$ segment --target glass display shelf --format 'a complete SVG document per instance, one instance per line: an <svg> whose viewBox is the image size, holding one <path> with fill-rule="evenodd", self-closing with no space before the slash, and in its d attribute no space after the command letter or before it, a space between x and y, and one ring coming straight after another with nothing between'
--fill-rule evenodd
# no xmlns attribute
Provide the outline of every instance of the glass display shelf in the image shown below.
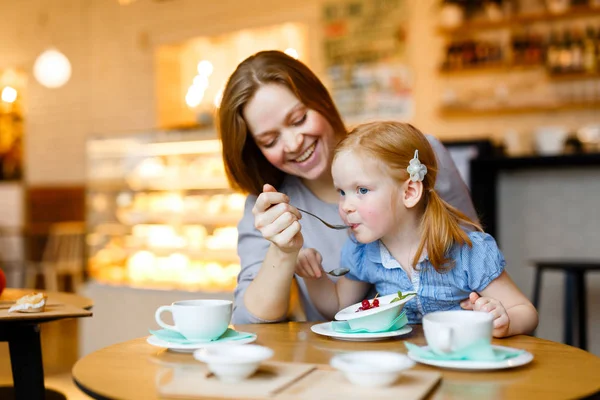
<svg viewBox="0 0 600 400"><path fill-rule="evenodd" d="M245 197L231 189L227 181L221 157L221 144L214 131L182 130L178 131L158 131L135 134L93 137L87 141L87 217L88 273L90 277L102 283L135 287L194 290L210 292L229 291L234 288L240 266L236 251L237 239L237 224L243 213Z"/></svg>

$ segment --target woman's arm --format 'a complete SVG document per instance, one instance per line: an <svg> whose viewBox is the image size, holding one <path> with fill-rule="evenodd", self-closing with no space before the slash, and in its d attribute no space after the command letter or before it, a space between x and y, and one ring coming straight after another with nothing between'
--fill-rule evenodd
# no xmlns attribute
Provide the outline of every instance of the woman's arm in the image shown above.
<svg viewBox="0 0 600 400"><path fill-rule="evenodd" d="M298 212L287 204L288 199L285 194L277 192L269 185L265 185L265 192L258 197L248 196L243 217L238 226L238 252L241 262L241 271L238 277L238 284L235 291L235 302L232 322L239 323L277 322L285 319L288 310L291 284L298 252L302 245L303 239L300 233L300 226L297 220Z"/></svg>
<svg viewBox="0 0 600 400"><path fill-rule="evenodd" d="M280 321L286 318L289 307L290 295L290 289L292 282L298 252L290 253L283 252L276 246L271 243L264 260L255 278L251 281L246 290L243 299L244 305L249 312L263 321L260 322L273 322Z"/></svg>

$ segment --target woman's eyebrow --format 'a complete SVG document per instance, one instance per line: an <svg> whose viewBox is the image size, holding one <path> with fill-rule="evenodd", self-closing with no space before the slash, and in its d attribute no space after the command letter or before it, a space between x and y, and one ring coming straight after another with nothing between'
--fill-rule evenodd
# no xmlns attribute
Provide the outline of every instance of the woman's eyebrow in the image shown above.
<svg viewBox="0 0 600 400"><path fill-rule="evenodd" d="M300 102L299 102L293 106L286 114L283 120L287 123L290 121L293 113L304 106L304 104ZM275 134L279 131L276 129L271 129L266 131L255 134L255 137L258 138L262 136L265 136L269 134Z"/></svg>
<svg viewBox="0 0 600 400"><path fill-rule="evenodd" d="M300 109L304 107L304 104L300 102L298 102L295 106L290 109L286 115L286 121L290 121L293 113Z"/></svg>

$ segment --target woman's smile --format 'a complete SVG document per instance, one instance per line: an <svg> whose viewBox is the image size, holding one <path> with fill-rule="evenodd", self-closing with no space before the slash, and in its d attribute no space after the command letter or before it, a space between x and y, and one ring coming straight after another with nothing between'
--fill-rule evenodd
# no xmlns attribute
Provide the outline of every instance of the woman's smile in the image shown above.
<svg viewBox="0 0 600 400"><path fill-rule="evenodd" d="M316 141L308 147L298 158L296 158L295 162L300 163L302 163L308 160L313 154L315 150L317 143Z"/></svg>

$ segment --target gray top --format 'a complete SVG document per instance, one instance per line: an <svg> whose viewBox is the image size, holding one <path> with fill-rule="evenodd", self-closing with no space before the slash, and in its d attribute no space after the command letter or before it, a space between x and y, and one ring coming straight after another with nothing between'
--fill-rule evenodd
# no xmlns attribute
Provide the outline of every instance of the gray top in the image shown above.
<svg viewBox="0 0 600 400"><path fill-rule="evenodd" d="M237 324L252 323L279 322L262 320L251 314L244 305L243 297L248 286L257 274L270 244L254 226L254 218L252 211L257 196L251 195L246 198L244 214L238 225L238 252L241 262L241 271L238 277L238 283L234 293L235 297L232 322ZM469 192L447 150L434 136L426 135L436 154L439 169L435 189L443 199L463 212L472 219L478 220L471 200ZM331 230L316 219L309 216L304 216L300 221L305 248L314 248L323 256L322 266L327 271L339 267L341 250L348 236L348 232L344 230ZM278 190L288 195L292 205L311 211L332 224L343 224L338 212L338 205L324 202L316 197L297 177L288 175ZM325 320L312 304L302 278L296 276L299 288L299 296L308 321Z"/></svg>

